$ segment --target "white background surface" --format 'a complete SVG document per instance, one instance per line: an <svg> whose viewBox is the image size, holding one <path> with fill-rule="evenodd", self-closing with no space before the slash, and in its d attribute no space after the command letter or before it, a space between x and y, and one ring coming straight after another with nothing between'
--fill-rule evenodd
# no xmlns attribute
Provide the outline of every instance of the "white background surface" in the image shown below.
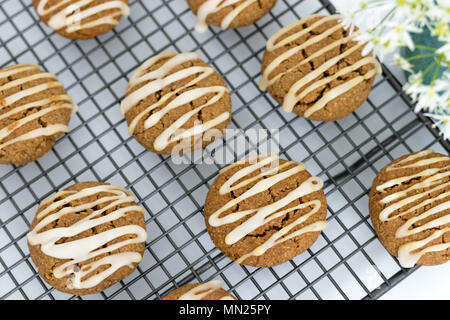
<svg viewBox="0 0 450 320"><path fill-rule="evenodd" d="M381 300L390 299L450 299L450 262L443 265L430 267L422 267L415 272L381 297Z"/></svg>

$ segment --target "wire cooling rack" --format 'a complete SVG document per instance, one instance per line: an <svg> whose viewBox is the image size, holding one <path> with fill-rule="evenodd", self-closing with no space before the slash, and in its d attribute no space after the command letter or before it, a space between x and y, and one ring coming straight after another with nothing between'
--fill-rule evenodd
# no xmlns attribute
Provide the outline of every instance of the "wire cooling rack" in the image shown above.
<svg viewBox="0 0 450 320"><path fill-rule="evenodd" d="M432 148L439 152L449 153L450 145L440 138L427 119L412 112L409 100L402 92L400 82L394 72L384 66L382 76L377 78L369 98L356 112L341 120L331 123L312 122L286 113L266 94L258 90L257 84L260 78L260 64L266 41L279 28L312 13L330 14L335 10L327 0L280 0L272 11L254 25L240 29L223 31L212 27L204 35L193 32L195 18L184 0L131 0L131 17L122 20L113 31L90 41L70 41L57 35L39 21L29 0L0 0L0 67L18 63L33 62L56 74L79 106L79 112L72 117L69 133L57 141L53 150L39 160L21 167L0 165L0 299L157 299L184 283L222 279L224 287L241 299L375 299L414 271L402 269L380 244L370 223L368 208L368 194L371 183L379 169L398 156L426 148ZM203 215L203 205L209 185L223 165L189 164L176 166L170 158L146 151L128 134L126 122L119 111L119 103L123 97L129 76L145 59L168 48L178 52L195 51L224 76L232 92L233 111L231 128L279 129L280 151L282 158L305 162L310 172L323 178L328 202L328 226L312 248L290 261L274 268L253 268L236 265L214 247L206 231ZM88 180L106 181L131 188L144 208L149 237L143 261L133 274L100 294L80 297L63 294L51 288L38 276L29 256L26 240L26 234L38 205L44 198L73 183ZM244 156L234 151L232 159Z"/></svg>

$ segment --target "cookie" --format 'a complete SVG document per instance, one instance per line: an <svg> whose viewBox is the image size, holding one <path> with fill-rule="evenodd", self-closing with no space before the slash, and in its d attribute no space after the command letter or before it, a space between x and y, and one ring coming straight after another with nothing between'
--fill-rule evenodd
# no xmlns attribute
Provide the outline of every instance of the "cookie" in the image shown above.
<svg viewBox="0 0 450 320"><path fill-rule="evenodd" d="M205 204L205 218L208 231L214 244L228 257L236 263L258 267L270 267L286 262L309 248L316 240L321 231L326 228L327 224L325 220L327 211L326 199L322 190L323 182L320 178L312 176L306 170L304 164L281 159L273 155L266 155L253 157L239 161L221 170L219 175L210 188Z"/></svg>
<svg viewBox="0 0 450 320"><path fill-rule="evenodd" d="M354 41L360 33L356 30L351 33L340 22L342 17L338 15L324 16L312 15L298 21L283 28L277 32L268 40L262 63L262 78L260 82L260 87L263 91L267 90L276 101L288 112L293 112L307 119L321 121L334 121L346 116L355 110L367 99L373 82L377 74L381 73L381 67L372 53L366 56L362 56L362 51L366 43Z"/></svg>
<svg viewBox="0 0 450 320"><path fill-rule="evenodd" d="M200 32L205 32L209 25L219 26L223 29L234 28L249 25L254 23L268 13L273 8L277 1L277 0L202 0L187 0L189 6L195 15L197 15L197 21L195 27L195 31Z"/></svg>
<svg viewBox="0 0 450 320"><path fill-rule="evenodd" d="M231 100L228 88L225 82L211 67L201 60L196 53L184 53L178 54L168 51L152 57L139 67L132 77L126 91L126 96L121 105L121 112L125 115L129 128L129 133L134 136L139 143L149 150L161 154L168 154L173 153L180 154L187 153L195 149L203 148L222 135L230 121L231 111Z"/></svg>
<svg viewBox="0 0 450 320"><path fill-rule="evenodd" d="M397 257L401 266L408 268L418 265L435 265L447 262L450 258L450 157L429 150L425 150L401 157L382 169L374 180L370 195L370 214L376 233L385 247L392 255Z"/></svg>
<svg viewBox="0 0 450 320"><path fill-rule="evenodd" d="M69 130L68 125L71 113L76 111L76 107L55 75L42 71L38 66L31 64L20 64L0 69L0 163L20 165L33 161L47 153L53 146L56 139Z"/></svg>
<svg viewBox="0 0 450 320"><path fill-rule="evenodd" d="M122 16L128 16L130 12L128 4L129 0L33 0L33 5L40 19L48 26L64 37L71 39L90 39L109 31L118 24Z"/></svg>
<svg viewBox="0 0 450 320"><path fill-rule="evenodd" d="M141 260L145 250L146 230L142 207L136 205L134 195L129 191L120 187L98 182L82 182L60 191L40 204L28 234L28 244L31 257L41 277L48 283L59 291L79 295L98 293L131 274Z"/></svg>
<svg viewBox="0 0 450 320"><path fill-rule="evenodd" d="M196 284L188 284L176 289L160 300L236 300L236 298L226 291L221 288L221 280L214 280L216 281L204 282Z"/></svg>

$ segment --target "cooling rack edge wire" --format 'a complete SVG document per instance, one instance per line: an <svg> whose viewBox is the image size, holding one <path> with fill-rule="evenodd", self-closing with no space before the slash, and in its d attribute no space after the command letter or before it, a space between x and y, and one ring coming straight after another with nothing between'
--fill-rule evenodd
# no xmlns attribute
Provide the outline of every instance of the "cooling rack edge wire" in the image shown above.
<svg viewBox="0 0 450 320"><path fill-rule="evenodd" d="M383 75L377 78L368 101L351 115L334 123L311 122L285 113L269 96L257 89L261 59L267 39L277 29L306 15L314 13L332 14L336 11L328 0L280 0L270 13L252 26L224 31L214 27L204 34L196 34L193 30L195 19L184 0L130 1L131 15L109 33L87 41L69 41L54 33L39 21L29 0L0 0L0 68L17 63L32 62L57 75L80 108L72 118L69 133L58 139L53 149L41 159L21 167L1 165L0 170L0 299L158 299L184 283L221 279L224 287L241 299L376 299L418 268L403 269L384 249L375 235L368 216L367 200L371 182L378 170L397 156L427 148L449 153L449 142L443 141L428 119L412 112L411 100L402 92L398 72L383 64ZM146 151L128 135L126 123L118 111L130 74L148 57L168 49L179 51L194 51L223 75L231 90L233 107L231 127L246 130L250 128L280 129L280 156L286 159L305 162L311 173L323 177L328 204L328 221L330 226L310 249L291 261L273 268L253 268L236 265L217 250L209 238L203 220L203 205L207 190L222 164L198 164L174 165L169 158ZM149 236L143 261L133 274L100 294L80 297L61 293L49 287L38 275L30 259L26 242L26 234L39 202L72 183L87 180L107 181L131 189L144 209ZM243 154L227 150L231 155L231 161L241 158Z"/></svg>

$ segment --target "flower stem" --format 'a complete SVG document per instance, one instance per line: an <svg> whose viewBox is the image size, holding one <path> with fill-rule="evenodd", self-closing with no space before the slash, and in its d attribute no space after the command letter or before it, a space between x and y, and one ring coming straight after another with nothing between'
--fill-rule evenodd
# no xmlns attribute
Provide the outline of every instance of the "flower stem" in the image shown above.
<svg viewBox="0 0 450 320"><path fill-rule="evenodd" d="M369 31L371 32L377 29L387 20L394 14L397 9L397 8L395 5L383 18L378 24L378 25L373 28L370 30ZM380 33L383 33L384 29L384 26L383 29Z"/></svg>
<svg viewBox="0 0 450 320"><path fill-rule="evenodd" d="M436 66L436 61L435 61L429 65L424 71L422 75L422 80L434 66L435 64Z"/></svg>
<svg viewBox="0 0 450 320"><path fill-rule="evenodd" d="M440 54L436 53L432 53L434 54L423 54L410 57L406 58L407 59L404 59L408 61L415 60L423 58L436 56L440 56Z"/></svg>
<svg viewBox="0 0 450 320"><path fill-rule="evenodd" d="M436 63L436 67L431 81L431 86L433 86L436 79L441 66L442 59L443 59L441 55L440 57L437 62L438 63L434 62Z"/></svg>
<svg viewBox="0 0 450 320"><path fill-rule="evenodd" d="M422 49L435 52L437 49L432 47L421 45L415 45L415 48Z"/></svg>

